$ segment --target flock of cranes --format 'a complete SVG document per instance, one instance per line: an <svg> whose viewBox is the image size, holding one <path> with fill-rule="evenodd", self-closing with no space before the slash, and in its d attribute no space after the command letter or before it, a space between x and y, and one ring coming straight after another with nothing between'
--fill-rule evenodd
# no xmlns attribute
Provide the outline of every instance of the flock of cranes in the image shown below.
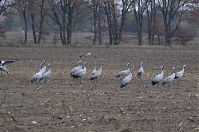
<svg viewBox="0 0 199 132"><path fill-rule="evenodd" d="M158 74L152 79L151 83L153 86L156 85L158 86L161 82L164 87L164 85L168 85L170 88L171 83L176 79L181 78L184 76L184 73L186 65L183 65L183 67L181 71L177 72L175 72L175 67L173 67L173 71L172 74L165 78L164 77L164 71L165 65L163 65L162 67L161 65L161 70L159 74ZM37 72L32 76L31 83L44 81L45 83L49 77L50 79L51 73L52 75L51 68L51 64L46 65L46 61L44 60L40 65L38 72ZM80 60L79 61L79 65L76 67L72 68L72 69L70 72L70 76L73 78L80 78L80 79L85 76L87 72L86 65L86 57L91 56L91 53L84 53L79 56ZM120 78L120 86L121 88L126 86L129 84L133 77L132 71L134 70L130 63L127 63L127 69L119 72L115 75L116 78ZM94 68L90 76L90 80L95 82L96 84L97 79L101 76L103 67L103 65L102 65L98 68L97 69L96 59L96 55L94 55L94 59L95 63ZM8 70L6 69L7 65L14 62L14 61L7 60L9 61L2 61L4 60L0 61L0 67L1 75L4 71L5 72L8 74L9 74ZM142 61L141 60L140 67L136 73L138 78L141 80L144 73L144 70Z"/></svg>

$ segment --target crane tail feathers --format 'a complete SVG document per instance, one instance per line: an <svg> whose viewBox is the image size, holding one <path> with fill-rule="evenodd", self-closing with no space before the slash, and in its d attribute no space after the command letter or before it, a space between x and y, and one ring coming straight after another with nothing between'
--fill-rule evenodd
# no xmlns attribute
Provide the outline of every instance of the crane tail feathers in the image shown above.
<svg viewBox="0 0 199 132"><path fill-rule="evenodd" d="M159 82L153 81L151 83L153 86L157 84Z"/></svg>
<svg viewBox="0 0 199 132"><path fill-rule="evenodd" d="M124 83L126 84L122 84L121 83L120 88L122 88L128 84L129 83Z"/></svg>
<svg viewBox="0 0 199 132"><path fill-rule="evenodd" d="M96 77L90 77L90 80L94 80L98 78Z"/></svg>

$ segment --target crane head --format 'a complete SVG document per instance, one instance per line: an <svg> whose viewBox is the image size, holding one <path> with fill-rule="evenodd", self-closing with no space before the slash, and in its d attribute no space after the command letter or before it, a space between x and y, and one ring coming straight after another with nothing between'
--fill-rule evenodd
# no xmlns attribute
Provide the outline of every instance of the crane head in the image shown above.
<svg viewBox="0 0 199 132"><path fill-rule="evenodd" d="M185 66L187 65L183 65L183 68L187 67Z"/></svg>

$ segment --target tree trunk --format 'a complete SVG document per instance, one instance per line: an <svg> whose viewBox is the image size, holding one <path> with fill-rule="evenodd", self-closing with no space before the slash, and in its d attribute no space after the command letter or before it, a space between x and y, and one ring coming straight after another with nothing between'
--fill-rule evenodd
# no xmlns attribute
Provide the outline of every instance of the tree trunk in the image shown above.
<svg viewBox="0 0 199 132"><path fill-rule="evenodd" d="M148 29L148 39L149 45L152 45L152 28L151 25L152 27L152 22L150 21L152 21L151 17L151 13L149 13L148 7L147 9L147 15Z"/></svg>
<svg viewBox="0 0 199 132"><path fill-rule="evenodd" d="M59 26L60 28L60 38L63 45L65 45L66 44L64 40L63 33L63 29L61 25Z"/></svg>
<svg viewBox="0 0 199 132"><path fill-rule="evenodd" d="M38 44L39 44L41 40L43 27L43 23L45 18L44 9L44 2L45 0L40 1L42 2L41 5L40 13L40 17L39 30L38 40Z"/></svg>
<svg viewBox="0 0 199 132"><path fill-rule="evenodd" d="M24 44L28 43L27 42L27 38L28 30L27 32L28 28L27 20L26 11L25 9L21 12L23 12L24 24L25 29L23 30L25 30L24 39Z"/></svg>
<svg viewBox="0 0 199 132"><path fill-rule="evenodd" d="M99 5L98 18L98 32L99 36L98 37L100 46L102 44L102 40L101 31L101 10Z"/></svg>
<svg viewBox="0 0 199 132"><path fill-rule="evenodd" d="M158 45L160 45L160 35L158 33Z"/></svg>
<svg viewBox="0 0 199 132"><path fill-rule="evenodd" d="M164 21L165 35L165 45L166 45L170 46L171 44L170 30L169 28L170 24L169 26L169 22L166 21L170 21L166 19L168 18L165 18ZM166 17L168 16L163 16Z"/></svg>
<svg viewBox="0 0 199 132"><path fill-rule="evenodd" d="M111 29L109 27L109 42L111 46L113 44L113 40L112 33Z"/></svg>
<svg viewBox="0 0 199 132"><path fill-rule="evenodd" d="M165 41L166 45L170 46L171 44L171 37L167 34L165 37Z"/></svg>
<svg viewBox="0 0 199 132"><path fill-rule="evenodd" d="M38 42L38 45L41 41L42 34L43 26L44 16L42 17L41 18L39 28Z"/></svg>
<svg viewBox="0 0 199 132"><path fill-rule="evenodd" d="M142 29L138 29L138 45L140 45L141 47L142 43Z"/></svg>
<svg viewBox="0 0 199 132"><path fill-rule="evenodd" d="M93 20L94 32L93 45L95 45L97 36L97 9L96 0L93 0L93 15L94 19Z"/></svg>
<svg viewBox="0 0 199 132"><path fill-rule="evenodd" d="M72 34L72 24L73 20L72 22L73 17L72 19L73 15L73 9L72 8L74 7L70 7L68 15L68 19L67 32L67 44L71 45L69 44L71 44Z"/></svg>
<svg viewBox="0 0 199 132"><path fill-rule="evenodd" d="M114 37L113 35L114 40L114 44L117 45L119 44L119 38L118 25L116 14L115 4L113 3L112 2L112 6L113 10L112 8L113 12L112 10L113 18L113 28L112 26L113 30L113 33Z"/></svg>
<svg viewBox="0 0 199 132"><path fill-rule="evenodd" d="M67 30L67 44L69 44L70 46L71 42L72 34L72 30L73 29L69 28Z"/></svg>
<svg viewBox="0 0 199 132"><path fill-rule="evenodd" d="M120 25L119 30L119 44L121 42L122 38L123 30L125 23L126 12L124 11L122 11L122 16Z"/></svg>
<svg viewBox="0 0 199 132"><path fill-rule="evenodd" d="M37 44L37 39L35 25L35 14L31 13L31 18L32 22L31 26L32 24L32 30L34 43Z"/></svg>

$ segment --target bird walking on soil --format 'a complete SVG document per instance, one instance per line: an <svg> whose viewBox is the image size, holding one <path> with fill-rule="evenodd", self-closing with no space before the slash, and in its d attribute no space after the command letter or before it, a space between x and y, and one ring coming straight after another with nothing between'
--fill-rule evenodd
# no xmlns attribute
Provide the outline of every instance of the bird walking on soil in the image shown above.
<svg viewBox="0 0 199 132"><path fill-rule="evenodd" d="M163 86L167 84L168 84L169 88L170 86L170 85L173 81L175 77L175 67L173 67L173 73L171 75L164 79L163 84L162 82Z"/></svg>
<svg viewBox="0 0 199 132"><path fill-rule="evenodd" d="M51 65L49 62L48 67L49 67L48 71L42 74L42 76L39 81L45 80L44 81L46 82L49 77L50 77L52 72L51 69L50 65Z"/></svg>
<svg viewBox="0 0 199 132"><path fill-rule="evenodd" d="M178 87L179 85L179 79L185 76L184 75L186 65L183 65L183 69L180 71L175 73L175 78L173 79L177 79Z"/></svg>
<svg viewBox="0 0 199 132"><path fill-rule="evenodd" d="M157 84L157 86L162 79L163 79L164 75L164 66L165 65L161 66L161 72L153 78L151 83L153 86Z"/></svg>
<svg viewBox="0 0 199 132"><path fill-rule="evenodd" d="M81 78L80 83L82 82L82 77L86 75L87 70L86 69L86 62L84 62L84 64L82 68L82 69L79 70L75 72L72 76L72 77L78 79L76 78L80 78L80 80Z"/></svg>
<svg viewBox="0 0 199 132"><path fill-rule="evenodd" d="M5 60L7 61L3 60L0 60L0 70L2 75L4 71L5 72L9 75L9 73L7 69L7 65L13 63L15 61L11 60Z"/></svg>
<svg viewBox="0 0 199 132"><path fill-rule="evenodd" d="M102 72L102 64L101 66L98 70L97 68L96 59L96 54L94 57L95 61L94 59L95 63L94 68L91 74L90 79L92 82L93 80L95 84L97 79L98 79Z"/></svg>
<svg viewBox="0 0 199 132"><path fill-rule="evenodd" d="M39 71L32 76L31 83L38 81L42 78L42 76L46 71L46 66L45 65L46 61L45 60L41 63Z"/></svg>
<svg viewBox="0 0 199 132"><path fill-rule="evenodd" d="M116 74L116 78L123 77L124 77L128 76L131 71L130 68L130 63L127 63L128 69L126 70L121 71Z"/></svg>
<svg viewBox="0 0 199 132"><path fill-rule="evenodd" d="M131 71L135 68L131 68L133 69L130 69L130 71L128 75L121 81L120 88L122 88L128 85L132 79L132 75Z"/></svg>
<svg viewBox="0 0 199 132"><path fill-rule="evenodd" d="M141 61L139 70L137 72L137 76L140 80L143 75L144 73L143 64L142 66L142 61Z"/></svg>

